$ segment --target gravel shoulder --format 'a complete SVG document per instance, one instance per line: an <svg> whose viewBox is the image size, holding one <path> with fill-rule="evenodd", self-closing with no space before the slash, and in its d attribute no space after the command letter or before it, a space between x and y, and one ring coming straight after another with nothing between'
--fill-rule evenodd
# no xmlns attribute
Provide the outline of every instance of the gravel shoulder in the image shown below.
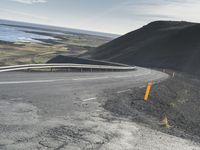
<svg viewBox="0 0 200 150"><path fill-rule="evenodd" d="M85 107L85 110L90 107L96 107L96 110L88 112L89 111L75 112L73 115L69 116L52 117L51 119L40 121L37 125L31 124L22 126L18 124L1 126L0 149L9 150L35 149L46 150L97 150L95 149L104 150L142 150L146 149L155 150L172 150L170 149L179 150L179 149L186 150L200 150L200 145L197 143L171 135L152 129L142 123L138 123L133 121L129 118L125 118L114 115L102 108L100 102L94 102L90 103L84 103L81 107ZM100 101L107 99L100 98Z"/></svg>
<svg viewBox="0 0 200 150"><path fill-rule="evenodd" d="M114 115L117 116L128 118L135 122L142 123L151 128L168 134L198 142L200 141L200 118L199 120L200 111L199 107L200 103L199 99L200 97L200 80L179 74L174 78L170 78L165 81L153 85L150 94L149 99L146 103L143 99L146 89L146 87L134 88L132 90L122 94L109 94L113 92L111 91L105 94L109 99L104 103L103 107ZM168 119L171 127L168 129L160 126L160 122L166 115Z"/></svg>

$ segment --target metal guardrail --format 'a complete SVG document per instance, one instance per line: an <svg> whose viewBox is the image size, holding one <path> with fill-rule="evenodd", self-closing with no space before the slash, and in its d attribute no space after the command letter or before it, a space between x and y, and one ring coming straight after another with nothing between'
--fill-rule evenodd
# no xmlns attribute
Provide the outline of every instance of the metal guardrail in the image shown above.
<svg viewBox="0 0 200 150"><path fill-rule="evenodd" d="M68 69L66 68L75 69L91 69L92 72L92 69L109 70L120 70L118 71L123 70L133 70L137 68L130 66L131 67L125 66L115 66L99 65L82 64L73 64L67 63L69 64L34 64L20 65L10 66L6 66L0 67L0 72L17 71L21 70L38 69L48 69L48 68L52 69L56 68L54 69Z"/></svg>

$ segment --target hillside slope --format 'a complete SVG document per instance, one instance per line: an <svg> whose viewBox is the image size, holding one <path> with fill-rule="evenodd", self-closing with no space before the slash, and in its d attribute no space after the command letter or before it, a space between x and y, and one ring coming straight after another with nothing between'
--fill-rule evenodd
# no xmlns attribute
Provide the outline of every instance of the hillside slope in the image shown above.
<svg viewBox="0 0 200 150"><path fill-rule="evenodd" d="M97 48L90 54L93 59L101 59L106 60L128 64L141 66L148 67L162 68L166 68L198 75L200 75L200 24L194 23L185 22L167 21L157 21L149 24L139 29L129 33L112 41Z"/></svg>
<svg viewBox="0 0 200 150"><path fill-rule="evenodd" d="M100 61L89 59L82 58L78 57L72 56L59 55L54 57L48 61L46 62L49 63L67 63L80 64L84 64L99 65L107 65L122 66L127 66L123 64L109 62L105 61Z"/></svg>

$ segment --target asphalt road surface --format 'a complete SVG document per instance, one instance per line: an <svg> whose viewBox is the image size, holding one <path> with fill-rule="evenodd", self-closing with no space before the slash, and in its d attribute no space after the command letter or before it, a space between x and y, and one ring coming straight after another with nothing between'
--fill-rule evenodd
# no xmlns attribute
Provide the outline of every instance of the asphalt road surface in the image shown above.
<svg viewBox="0 0 200 150"><path fill-rule="evenodd" d="M0 149L52 149L125 149L133 149L133 147L140 149L150 146L154 149L158 148L153 141L142 146L136 144L142 142L142 139L146 141L145 136L140 137L142 132L150 132L154 134L154 131L151 130L126 120L122 121L116 120L113 122L107 118L113 118L111 114L105 111L101 106L101 101L106 100L100 95L106 90L112 90L118 94L126 92L130 90L130 88L138 86L145 86L148 81L153 80L154 82L158 82L167 78L166 74L160 72L141 68L136 69L138 70L126 72L95 72L91 73L87 72L83 73L36 73L16 72L0 73ZM183 146L183 148L192 149L198 148L193 143L155 131L155 135L164 136L169 141L179 141L177 145L175 143L172 148L181 148L178 146ZM134 131L137 136L129 135ZM137 132L139 128L144 128L141 132Z"/></svg>

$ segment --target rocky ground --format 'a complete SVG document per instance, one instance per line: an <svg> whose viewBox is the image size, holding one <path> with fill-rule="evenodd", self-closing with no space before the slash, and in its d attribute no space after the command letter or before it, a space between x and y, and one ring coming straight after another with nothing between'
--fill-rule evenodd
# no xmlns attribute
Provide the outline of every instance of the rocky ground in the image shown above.
<svg viewBox="0 0 200 150"><path fill-rule="evenodd" d="M199 144L188 140L186 140L151 129L143 123L137 123L132 121L131 118L126 118L113 116L110 112L104 110L99 102L87 102L83 103L81 107L85 108L85 110L92 106L96 106L96 111L92 111L90 112L86 111L74 113L73 115L66 117L62 116L54 118L53 117L43 121L36 126L31 125L39 121L39 115L35 114L36 108L30 105L26 104L22 104L14 105L6 103L3 104L8 106L12 105L13 111L6 115L5 116L13 118L13 120L5 120L1 124L1 129L0 149L9 150L25 150L30 149L47 150L81 150L79 149L88 150L97 150L95 149L104 150L142 150L146 149L159 150L159 149L166 150L176 149L189 150L196 150L200 149ZM22 125L22 122L16 121L20 118L23 120L24 125ZM9 121L13 121L11 126L9 125ZM14 113L17 118L18 119L14 119ZM9 132L4 130L4 129L8 130L9 127ZM22 115L26 112L26 116ZM16 125L12 125L14 121ZM31 115L33 118L29 118ZM102 100L102 98L98 100ZM23 118L20 117L24 116Z"/></svg>
<svg viewBox="0 0 200 150"><path fill-rule="evenodd" d="M199 100L200 96L200 80L197 78L192 78L186 75L178 74L173 78L171 77L167 80L161 83L153 84L151 92L148 100L146 103L143 99L146 87L135 88L125 93L118 95L108 93L106 96L108 96L108 101L105 102L104 107L106 109L113 113L114 115L119 116L131 118L131 120L135 122L144 123L152 128L160 131L166 133L179 137L196 141L200 141L200 121L199 117L200 113L200 108L199 110L200 102ZM168 118L171 128L165 128L161 127L159 121L166 116Z"/></svg>

